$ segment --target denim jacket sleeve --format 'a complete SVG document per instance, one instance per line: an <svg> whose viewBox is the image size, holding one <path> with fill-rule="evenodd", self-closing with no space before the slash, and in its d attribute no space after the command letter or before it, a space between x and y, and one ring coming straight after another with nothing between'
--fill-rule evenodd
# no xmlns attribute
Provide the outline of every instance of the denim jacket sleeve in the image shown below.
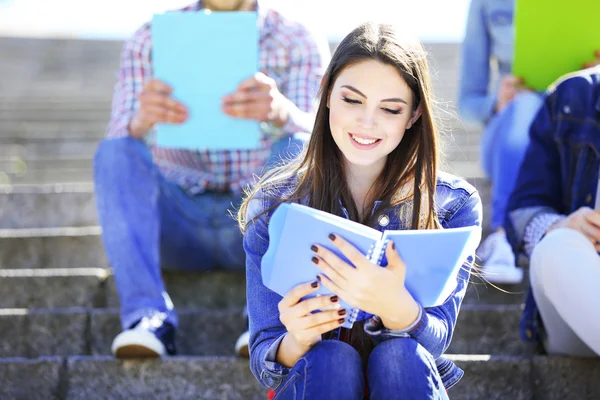
<svg viewBox="0 0 600 400"><path fill-rule="evenodd" d="M289 369L273 361L273 353L286 331L279 319L278 303L283 298L263 285L261 271L261 260L269 245L269 236L267 223L268 217L266 213L248 224L243 240L243 244L246 255L247 301L250 336L250 369L254 375L263 387L274 390L280 385L284 377L289 373ZM249 203L246 217L247 221L251 221L269 207L268 202L261 196L257 194Z"/></svg>
<svg viewBox="0 0 600 400"><path fill-rule="evenodd" d="M562 196L561 187L560 156L553 136L554 126L552 115L552 95L545 97L544 103L531 126L530 131L530 142L521 167L514 189L510 198L504 224L508 239L515 253L525 253L525 233L528 225L538 216L544 214L550 214L559 215L562 208L560 203Z"/></svg>
<svg viewBox="0 0 600 400"><path fill-rule="evenodd" d="M469 280L471 267L475 256L469 256L462 266L457 278L457 285L454 291L442 305L426 309L421 309L417 321L405 330L390 330L384 327L380 319L376 317L365 325L365 330L377 341L383 341L398 337L412 337L426 349L436 359L442 355L450 344L457 318L460 306L464 297ZM472 226L481 226L482 216L482 206L479 194L475 191L466 198L463 203L449 219L444 227L453 228Z"/></svg>
<svg viewBox="0 0 600 400"><path fill-rule="evenodd" d="M459 99L459 107L461 115L465 120L485 124L493 115L496 102L496 93L489 93L490 73L491 40L483 11L484 0L471 0L464 40L462 45L460 90Z"/></svg>

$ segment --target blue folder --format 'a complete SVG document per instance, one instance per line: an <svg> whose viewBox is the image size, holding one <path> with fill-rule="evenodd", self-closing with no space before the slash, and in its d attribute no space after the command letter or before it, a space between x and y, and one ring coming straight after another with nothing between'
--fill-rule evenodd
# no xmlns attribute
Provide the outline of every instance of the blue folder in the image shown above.
<svg viewBox="0 0 600 400"><path fill-rule="evenodd" d="M188 108L189 118L183 125L167 124L157 124L156 145L160 147L211 150L244 149L257 149L260 144L260 122L229 117L221 109L223 95L235 92L238 85L258 71L258 33L256 12L170 12L154 16L152 22L152 59L154 76L170 85L174 90L172 96Z"/></svg>
<svg viewBox="0 0 600 400"><path fill-rule="evenodd" d="M269 247L262 259L261 266L262 279L265 286L282 296L298 284L313 281L321 270L310 261L314 254L310 249L311 245L316 243L327 248L346 260L328 238L329 233L333 233L342 237L354 245L373 262L386 267L385 248L389 240L393 240L397 251L407 266L406 280L405 285L416 301L426 308L441 305L451 294L456 287L458 272L469 256L474 254L481 238L481 227L468 227L432 230L402 230L381 232L353 221L301 205L283 203L274 211L269 223ZM354 322L371 316L348 305L342 297L340 304L349 311L344 327L350 328ZM322 284L313 295L326 295L331 294Z"/></svg>

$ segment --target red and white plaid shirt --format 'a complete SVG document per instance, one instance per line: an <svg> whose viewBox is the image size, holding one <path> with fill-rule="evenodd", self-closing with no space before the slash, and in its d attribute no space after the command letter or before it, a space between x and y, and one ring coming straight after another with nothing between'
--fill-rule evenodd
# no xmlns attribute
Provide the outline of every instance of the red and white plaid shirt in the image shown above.
<svg viewBox="0 0 600 400"><path fill-rule="evenodd" d="M259 50L259 67L262 72L276 81L278 88L284 96L297 106L298 110L292 112L283 130L288 135L298 132L311 132L314 121L314 104L324 71L329 60L329 49L325 39L319 39L302 24L286 18L275 10L262 8L258 4ZM207 190L239 192L253 180L253 175L260 172L270 154L272 139L264 133L259 150L193 151L152 147L154 161L165 178L178 184L190 194L202 193ZM128 125L139 106L138 96L144 85L152 76L151 49L151 25L147 22L124 44L118 78L113 99L111 118L107 130L107 138L119 138L129 136ZM193 12L203 9L200 1L179 11Z"/></svg>

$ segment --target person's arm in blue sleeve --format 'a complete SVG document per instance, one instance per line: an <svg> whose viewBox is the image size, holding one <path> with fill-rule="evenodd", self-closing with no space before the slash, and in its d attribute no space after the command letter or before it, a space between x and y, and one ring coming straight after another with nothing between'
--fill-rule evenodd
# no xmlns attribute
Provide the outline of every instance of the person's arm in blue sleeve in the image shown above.
<svg viewBox="0 0 600 400"><path fill-rule="evenodd" d="M275 391L289 372L289 369L275 362L278 346L287 331L279 319L278 303L283 298L263 285L261 271L261 261L269 246L269 237L267 221L267 214L260 214L267 209L267 202L259 194L249 202L246 217L249 222L243 239L243 244L246 255L247 301L250 337L249 341L250 349L250 369L262 386Z"/></svg>
<svg viewBox="0 0 600 400"><path fill-rule="evenodd" d="M470 4L464 40L462 45L460 81L459 106L461 116L466 120L485 124L494 113L497 97L496 93L489 93L490 73L491 40L483 11L483 0L472 0Z"/></svg>
<svg viewBox="0 0 600 400"><path fill-rule="evenodd" d="M365 331L371 335L378 342L399 337L410 337L414 339L426 349L436 359L444 353L451 341L459 310L469 281L470 271L474 261L474 256L469 256L462 266L457 278L457 285L454 291L442 305L426 309L421 308L419 316L413 325L403 330L392 330L385 328L378 317L374 317L365 324ZM450 220L446 228L454 228L470 226L481 227L482 215L482 206L480 197L477 192L473 192Z"/></svg>

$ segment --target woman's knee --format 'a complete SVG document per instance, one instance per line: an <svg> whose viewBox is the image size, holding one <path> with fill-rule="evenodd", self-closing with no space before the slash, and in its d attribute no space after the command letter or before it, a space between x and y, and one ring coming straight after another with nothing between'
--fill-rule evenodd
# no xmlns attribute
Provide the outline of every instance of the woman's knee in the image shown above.
<svg viewBox="0 0 600 400"><path fill-rule="evenodd" d="M333 374L344 377L346 379L351 380L363 377L363 368L361 359L359 353L350 345L344 342L335 340L325 340L316 344L305 356L308 368L317 373L326 375Z"/></svg>
<svg viewBox="0 0 600 400"><path fill-rule="evenodd" d="M369 384L374 393L389 393L393 391L401 391L407 393L414 393L424 390L437 390L439 385L437 377L437 371L434 360L427 350L412 338L398 338L385 341L377 345L370 356L367 367Z"/></svg>

